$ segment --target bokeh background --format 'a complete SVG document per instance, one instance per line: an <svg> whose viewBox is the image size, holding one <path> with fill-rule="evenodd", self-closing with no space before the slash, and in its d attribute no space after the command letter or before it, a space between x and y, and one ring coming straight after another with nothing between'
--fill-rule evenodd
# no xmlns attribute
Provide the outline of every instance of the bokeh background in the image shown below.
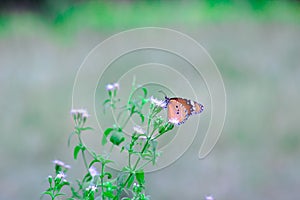
<svg viewBox="0 0 300 200"><path fill-rule="evenodd" d="M71 106L72 87L77 70L87 53L96 45L113 34L132 28L148 26L157 26L175 29L191 36L206 48L219 68L225 83L228 101L226 124L222 135L212 153L202 161L197 156L201 137L197 137L191 147L181 158L168 168L147 175L147 192L154 200L167 199L204 199L205 195L211 194L218 200L242 199L246 200L261 199L299 199L300 175L300 123L299 94L300 78L300 5L298 1L273 1L257 0L241 1L235 0L197 1L87 1L14 0L0 2L0 108L1 112L0 129L0 200L38 199L41 193L47 186L46 177L53 172L52 160L60 159L72 165L72 175L81 174L82 163L72 161L72 149L67 147L67 138L72 129L72 123L69 113Z"/></svg>

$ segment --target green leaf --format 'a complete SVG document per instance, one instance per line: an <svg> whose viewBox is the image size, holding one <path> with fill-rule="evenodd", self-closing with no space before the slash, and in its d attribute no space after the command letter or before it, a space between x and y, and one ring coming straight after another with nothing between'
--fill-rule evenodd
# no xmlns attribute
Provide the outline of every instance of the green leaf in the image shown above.
<svg viewBox="0 0 300 200"><path fill-rule="evenodd" d="M77 193L73 187L71 187L72 195L72 197L74 197L78 199L82 198L81 197L78 192Z"/></svg>
<svg viewBox="0 0 300 200"><path fill-rule="evenodd" d="M76 134L74 131L72 132L71 132L68 138L68 146L69 148L70 144L72 136Z"/></svg>
<svg viewBox="0 0 300 200"><path fill-rule="evenodd" d="M71 184L67 181L64 181L61 183L64 187L65 185L69 185Z"/></svg>
<svg viewBox="0 0 300 200"><path fill-rule="evenodd" d="M128 109L131 107L128 105L133 105L134 103L134 102L130 100L129 99L127 103L129 108Z"/></svg>
<svg viewBox="0 0 300 200"><path fill-rule="evenodd" d="M119 127L115 129L117 130L115 131L122 132L122 128Z"/></svg>
<svg viewBox="0 0 300 200"><path fill-rule="evenodd" d="M121 153L125 150L125 146L122 146L120 152Z"/></svg>
<svg viewBox="0 0 300 200"><path fill-rule="evenodd" d="M146 151L148 152L144 152L141 156L142 156L142 158L146 159L148 156L148 158L152 156L152 153L150 151Z"/></svg>
<svg viewBox="0 0 300 200"><path fill-rule="evenodd" d="M110 138L110 140L113 144L118 146L120 144L124 141L125 141L125 138L123 133L121 132L113 132Z"/></svg>
<svg viewBox="0 0 300 200"><path fill-rule="evenodd" d="M110 198L114 198L114 196L112 192L105 192L107 191L103 192L104 196Z"/></svg>
<svg viewBox="0 0 300 200"><path fill-rule="evenodd" d="M85 183L83 182L88 182L92 180L92 177L90 173L89 172L87 173L86 174L83 179L82 182Z"/></svg>
<svg viewBox="0 0 300 200"><path fill-rule="evenodd" d="M48 191L46 191L41 194L48 195L52 196L52 192Z"/></svg>
<svg viewBox="0 0 300 200"><path fill-rule="evenodd" d="M104 176L107 176L108 179L111 179L112 178L112 174L108 172L106 172L105 171Z"/></svg>
<svg viewBox="0 0 300 200"><path fill-rule="evenodd" d="M115 162L114 161L107 159L100 161L104 164L111 163Z"/></svg>
<svg viewBox="0 0 300 200"><path fill-rule="evenodd" d="M127 173L122 172L118 174L117 179L117 185L119 186L123 185L127 176L126 177Z"/></svg>
<svg viewBox="0 0 300 200"><path fill-rule="evenodd" d="M132 169L127 166L122 168L122 172L130 172L131 170Z"/></svg>
<svg viewBox="0 0 300 200"><path fill-rule="evenodd" d="M173 124L166 122L168 123L166 123L162 126L159 127L159 133L162 134L167 132L173 129L174 128L174 124Z"/></svg>
<svg viewBox="0 0 300 200"><path fill-rule="evenodd" d="M147 103L149 102L149 99L143 98L141 102L141 107L142 107Z"/></svg>
<svg viewBox="0 0 300 200"><path fill-rule="evenodd" d="M137 106L133 105L131 108L131 109L130 113L131 111L130 115L133 115L135 112L135 107Z"/></svg>
<svg viewBox="0 0 300 200"><path fill-rule="evenodd" d="M90 153L91 152L93 158L96 159L97 159L97 154L93 151L91 149Z"/></svg>
<svg viewBox="0 0 300 200"><path fill-rule="evenodd" d="M83 187L80 180L76 179L76 182L79 188L80 189L84 188Z"/></svg>
<svg viewBox="0 0 300 200"><path fill-rule="evenodd" d="M115 129L113 128L107 128L104 132L102 139L102 145L105 145L107 142L107 138L110 133Z"/></svg>
<svg viewBox="0 0 300 200"><path fill-rule="evenodd" d="M150 143L151 143L152 151L155 152L156 152L157 147L158 143L156 140L151 140Z"/></svg>
<svg viewBox="0 0 300 200"><path fill-rule="evenodd" d="M161 126L161 125L163 122L164 121L161 117L157 117L154 121L154 123L153 128L156 129L160 126Z"/></svg>
<svg viewBox="0 0 300 200"><path fill-rule="evenodd" d="M127 188L130 188L134 181L134 174L131 173L129 176L129 179L127 183Z"/></svg>
<svg viewBox="0 0 300 200"><path fill-rule="evenodd" d="M106 99L103 103L103 105L105 105L111 101L110 99Z"/></svg>
<svg viewBox="0 0 300 200"><path fill-rule="evenodd" d="M151 145L153 154L152 163L154 166L156 161L157 155L156 151L158 142L156 140L152 140L150 141Z"/></svg>
<svg viewBox="0 0 300 200"><path fill-rule="evenodd" d="M144 87L142 89L144 93L144 98L146 98L148 93L147 89Z"/></svg>
<svg viewBox="0 0 300 200"><path fill-rule="evenodd" d="M91 127L83 127L79 129L82 131L91 130L93 130L93 128Z"/></svg>
<svg viewBox="0 0 300 200"><path fill-rule="evenodd" d="M114 130L114 128L108 128L104 131L104 135L107 137L110 133L110 132Z"/></svg>
<svg viewBox="0 0 300 200"><path fill-rule="evenodd" d="M78 155L79 151L83 148L82 147L81 145L77 145L76 147L75 145L74 152L74 159L77 160Z"/></svg>
<svg viewBox="0 0 300 200"><path fill-rule="evenodd" d="M139 184L140 185L144 185L145 181L144 176L144 172L141 168L141 170L138 170L136 173L136 178Z"/></svg>
<svg viewBox="0 0 300 200"><path fill-rule="evenodd" d="M93 155L94 159L89 166L90 168L94 163L99 162L103 164L105 164L113 162L112 160L107 159L103 156L100 154L98 155L94 155L94 157Z"/></svg>
<svg viewBox="0 0 300 200"><path fill-rule="evenodd" d="M138 114L140 115L141 121L143 124L145 119L145 118L143 114L142 113Z"/></svg>
<svg viewBox="0 0 300 200"><path fill-rule="evenodd" d="M89 165L90 168L94 163L100 163L100 160L96 159L95 159L92 161L91 162Z"/></svg>

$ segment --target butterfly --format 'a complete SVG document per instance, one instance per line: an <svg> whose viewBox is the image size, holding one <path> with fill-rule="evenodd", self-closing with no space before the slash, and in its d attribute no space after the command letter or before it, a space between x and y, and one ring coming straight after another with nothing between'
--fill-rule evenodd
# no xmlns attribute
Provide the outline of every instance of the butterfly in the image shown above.
<svg viewBox="0 0 300 200"><path fill-rule="evenodd" d="M179 125L184 123L189 117L190 116L194 114L198 114L202 112L204 108L205 107L201 104L197 102L190 100L182 98L176 97L171 98L165 97L165 108L167 108L168 118L169 122Z"/></svg>

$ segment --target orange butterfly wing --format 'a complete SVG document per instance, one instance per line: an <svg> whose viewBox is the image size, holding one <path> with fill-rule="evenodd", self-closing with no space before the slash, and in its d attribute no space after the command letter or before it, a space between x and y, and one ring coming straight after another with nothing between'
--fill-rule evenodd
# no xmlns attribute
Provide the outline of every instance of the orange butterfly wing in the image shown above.
<svg viewBox="0 0 300 200"><path fill-rule="evenodd" d="M183 123L187 120L190 115L194 114L198 114L202 112L204 108L205 107L201 104L197 102L190 100L189 100L182 98L176 98L178 97L172 98L168 98L166 97L167 102L168 114L168 119L170 120L174 120L178 121L178 125L182 124Z"/></svg>
<svg viewBox="0 0 300 200"><path fill-rule="evenodd" d="M196 102L194 102L194 106L192 107L194 107L193 112L193 114L198 114L202 112L204 108L205 107L201 104Z"/></svg>
<svg viewBox="0 0 300 200"><path fill-rule="evenodd" d="M186 99L180 98L171 98L172 101L173 99L179 102L184 106L187 111L187 114L190 115L192 114L192 111L193 107L190 102L192 101Z"/></svg>
<svg viewBox="0 0 300 200"><path fill-rule="evenodd" d="M187 113L188 115L197 114L201 113L203 111L204 107L203 105L197 102L190 100L182 98L172 98L169 100L175 100L179 102L186 108L188 113Z"/></svg>
<svg viewBox="0 0 300 200"><path fill-rule="evenodd" d="M167 104L168 112L168 119L170 120L174 120L178 121L178 125L185 122L184 121L188 118L188 112L186 108L180 102L175 99L170 99L168 105Z"/></svg>

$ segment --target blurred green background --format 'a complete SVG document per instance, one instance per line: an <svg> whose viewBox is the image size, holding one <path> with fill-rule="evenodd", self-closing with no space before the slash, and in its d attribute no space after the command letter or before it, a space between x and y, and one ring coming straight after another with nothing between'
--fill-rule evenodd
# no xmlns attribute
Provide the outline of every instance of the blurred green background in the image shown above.
<svg viewBox="0 0 300 200"><path fill-rule="evenodd" d="M66 1L14 1L2 1L0 8L0 109L2 114L0 122L1 131L0 148L0 199L38 199L41 193L47 186L46 177L53 171L52 160L61 159L72 165L73 175L80 174L83 163L72 161L72 149L67 147L67 138L72 128L72 122L69 115L73 82L79 66L88 52L97 44L113 34L132 28L148 26L157 26L175 29L191 36L206 48L216 63L223 77L226 88L228 103L226 122L222 136L211 154L203 160L199 160L197 156L200 141L199 137L184 155L170 167L147 175L147 192L154 199L204 199L205 195L211 194L218 200L242 199L246 200L261 199L299 199L300 175L300 123L299 94L300 78L300 5L298 1L260 1L256 0L242 1L235 0L197 1Z"/></svg>

